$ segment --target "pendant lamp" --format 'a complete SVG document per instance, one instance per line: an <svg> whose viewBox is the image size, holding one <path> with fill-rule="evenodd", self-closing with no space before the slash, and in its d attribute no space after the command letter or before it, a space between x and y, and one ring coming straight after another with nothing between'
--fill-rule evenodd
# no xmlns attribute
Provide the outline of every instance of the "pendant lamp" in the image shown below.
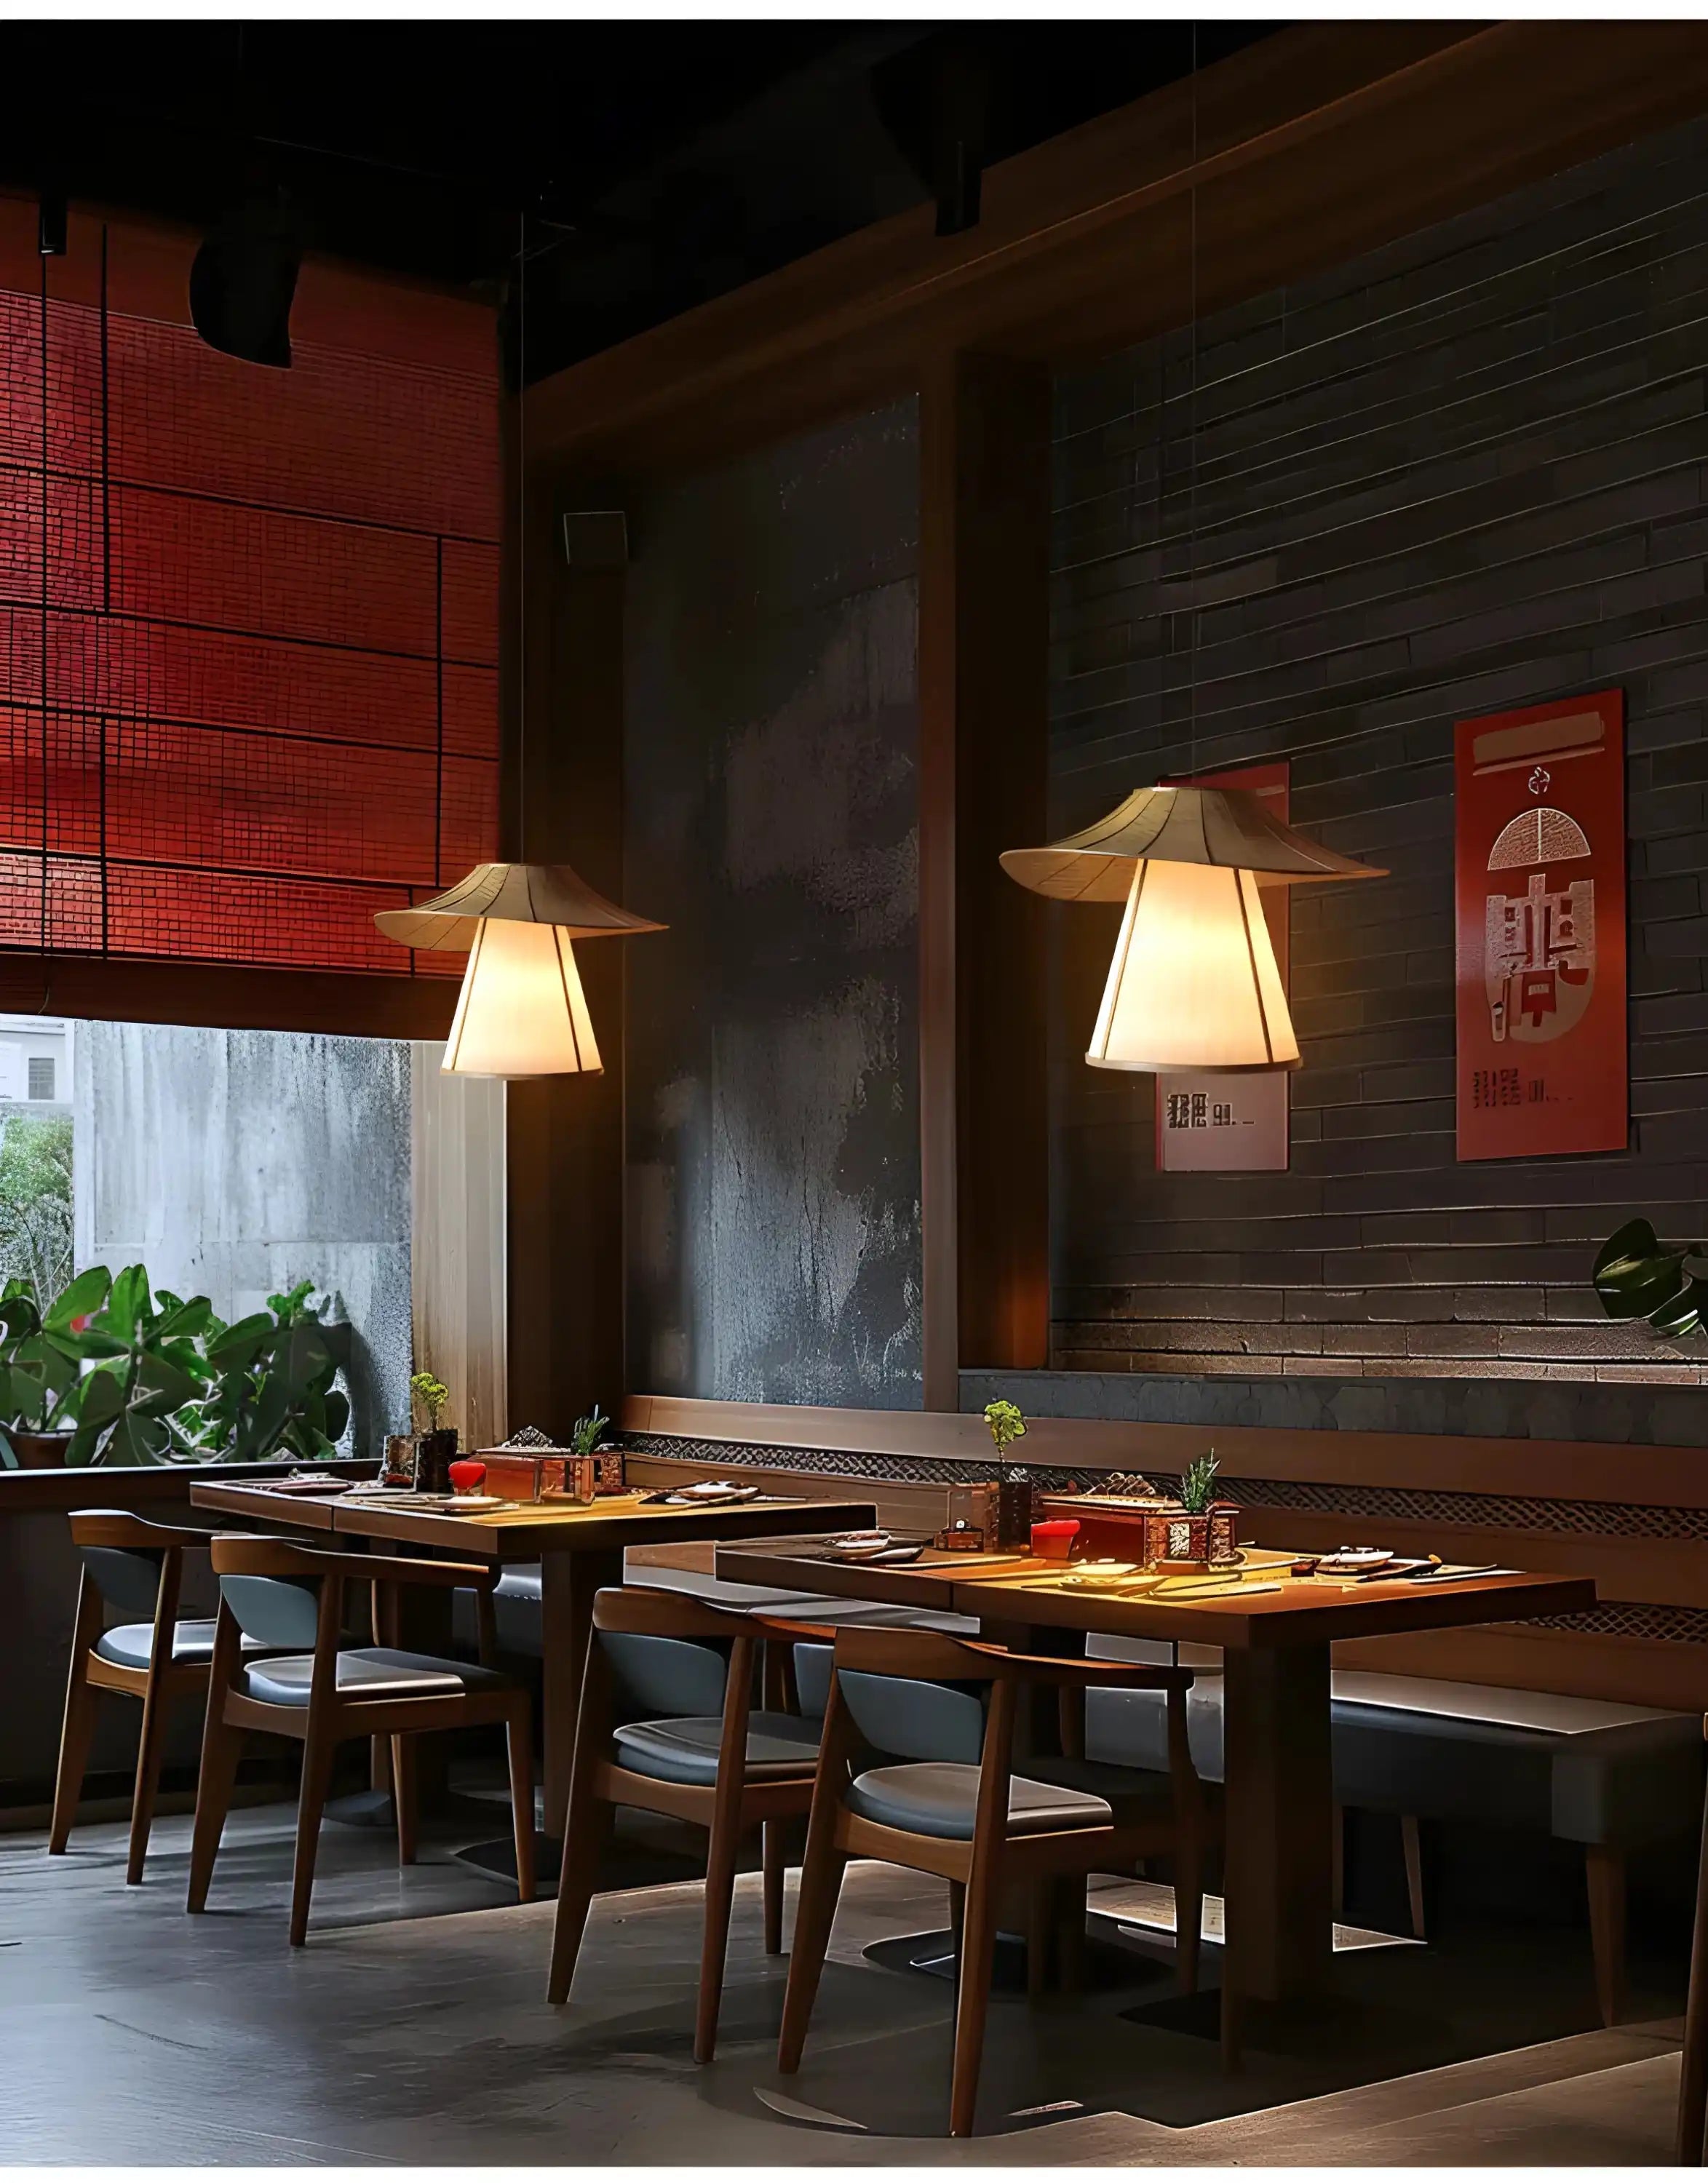
<svg viewBox="0 0 1708 2183"><path fill-rule="evenodd" d="M507 1079L600 1071L602 1064L573 953L574 941L666 929L608 902L568 866L494 863L479 865L452 889L414 908L378 914L374 922L387 936L414 949L467 949L469 958L442 1067L444 1073Z"/></svg>
<svg viewBox="0 0 1708 2183"><path fill-rule="evenodd" d="M1245 791L1156 787L1138 790L1109 815L1085 830L1045 847L1004 852L1001 865L1018 883L1055 900L1126 903L1126 909L1087 1059L1093 1066L1162 1073L1188 1069L1221 1072L1298 1067L1300 1058L1259 892L1259 879L1272 883L1379 877L1384 873L1314 843L1272 816L1255 794Z"/></svg>

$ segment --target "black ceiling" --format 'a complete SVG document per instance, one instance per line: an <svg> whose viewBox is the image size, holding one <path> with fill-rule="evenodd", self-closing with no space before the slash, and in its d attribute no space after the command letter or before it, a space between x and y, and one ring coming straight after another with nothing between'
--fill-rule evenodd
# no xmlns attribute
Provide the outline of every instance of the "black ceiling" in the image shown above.
<svg viewBox="0 0 1708 2183"><path fill-rule="evenodd" d="M243 197L283 192L308 248L398 271L513 296L519 236L526 231L527 376L553 370L891 213L936 195L943 226L967 219L976 170L1190 72L1277 27L1260 24L841 24L818 22L14 23L5 35L12 107L0 139L0 180L207 227Z"/></svg>

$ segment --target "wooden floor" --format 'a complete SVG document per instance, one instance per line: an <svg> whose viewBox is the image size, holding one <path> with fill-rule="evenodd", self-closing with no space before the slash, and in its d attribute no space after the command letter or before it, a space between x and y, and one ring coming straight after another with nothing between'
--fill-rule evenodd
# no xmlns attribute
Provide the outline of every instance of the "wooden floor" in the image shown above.
<svg viewBox="0 0 1708 2183"><path fill-rule="evenodd" d="M308 1948L285 1947L292 1811L275 1805L234 1814L206 1917L182 1914L188 1821L163 1820L144 1887L125 1889L122 1828L83 1829L67 1858L48 1859L41 1836L0 1836L0 2158L14 2164L795 2164L1626 2165L1666 2161L1677 2079L1676 2022L1535 2037L1587 2019L1579 1936L1568 1932L1487 1936L1472 1976L1482 2015L1452 2015L1469 1966L1461 1951L1388 1951L1359 1958L1360 2001L1347 2027L1271 2040L1236 2087L1221 2080L1205 2025L1177 2008L1162 1958L1077 2000L993 2008L977 2140L946 2143L949 1991L940 1981L897 1968L883 1942L943 1921L939 1890L882 1867L852 1873L802 2073L780 2080L772 2056L786 1964L762 1956L756 1878L739 1883L720 2058L701 2069L690 2058L698 1889L681 1881L600 1897L570 2008L554 2012L543 2001L552 1905L520 1908L431 1840L417 1868L400 1875L386 1835L329 1826ZM1439 2053L1499 2036L1510 2050L1428 2067Z"/></svg>

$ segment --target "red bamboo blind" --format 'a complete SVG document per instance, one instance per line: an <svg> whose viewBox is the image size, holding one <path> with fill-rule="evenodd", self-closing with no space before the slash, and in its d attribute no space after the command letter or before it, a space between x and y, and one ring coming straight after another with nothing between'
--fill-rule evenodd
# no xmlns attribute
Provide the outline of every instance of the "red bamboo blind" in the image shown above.
<svg viewBox="0 0 1708 2183"><path fill-rule="evenodd" d="M299 281L289 372L248 365L207 349L187 322L190 240L76 215L64 258L38 257L34 204L0 199L0 950L440 976L460 972L461 957L411 953L380 936L372 914L422 898L497 851L498 380L493 317L481 306L310 265Z"/></svg>

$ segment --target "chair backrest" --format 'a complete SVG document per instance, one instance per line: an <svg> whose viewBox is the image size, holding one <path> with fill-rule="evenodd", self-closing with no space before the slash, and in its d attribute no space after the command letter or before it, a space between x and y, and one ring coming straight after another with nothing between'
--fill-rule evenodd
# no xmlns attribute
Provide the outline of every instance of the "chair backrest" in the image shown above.
<svg viewBox="0 0 1708 2183"><path fill-rule="evenodd" d="M803 1713L822 1717L828 1706L832 1663L850 1716L865 1742L878 1751L901 1758L976 1764L981 1757L986 1713L978 1686L990 1680L993 1670L936 1633L906 1630L861 1630L838 1628L834 1645L805 1641L793 1647L796 1682Z"/></svg>
<svg viewBox="0 0 1708 2183"><path fill-rule="evenodd" d="M752 1616L672 1590L643 1586L602 1590L595 1597L593 1619L597 1640L626 1700L659 1718L720 1716L724 1710L732 1651L737 1641L752 1648L759 1636Z"/></svg>
<svg viewBox="0 0 1708 2183"><path fill-rule="evenodd" d="M312 1651L317 1641L324 1557L287 1541L235 1536L214 1539L210 1552L222 1598L244 1636L270 1647Z"/></svg>
<svg viewBox="0 0 1708 2183"><path fill-rule="evenodd" d="M153 1525L125 1510L92 1509L73 1512L69 1519L73 1544L103 1602L124 1614L152 1619L156 1611L163 1563L168 1551L182 1547L187 1536L200 1545L205 1535L186 1534L171 1526Z"/></svg>

